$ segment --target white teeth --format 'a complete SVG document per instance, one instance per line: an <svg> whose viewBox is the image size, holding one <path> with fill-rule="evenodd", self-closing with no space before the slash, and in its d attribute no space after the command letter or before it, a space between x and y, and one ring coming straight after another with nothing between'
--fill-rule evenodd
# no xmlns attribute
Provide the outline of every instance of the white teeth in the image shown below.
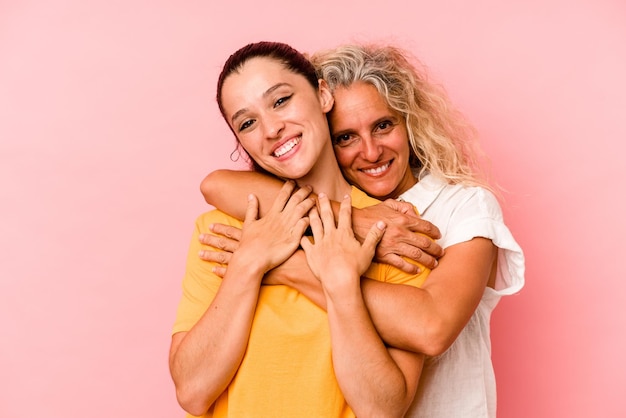
<svg viewBox="0 0 626 418"><path fill-rule="evenodd" d="M279 157L285 154L292 149L300 142L301 138L300 136L291 140L290 140L274 151L274 155L275 157Z"/></svg>
<svg viewBox="0 0 626 418"><path fill-rule="evenodd" d="M390 164L390 162L388 162L388 163L382 166L372 169L362 169L363 172L367 174L370 174L374 175L379 174L385 171L389 168Z"/></svg>

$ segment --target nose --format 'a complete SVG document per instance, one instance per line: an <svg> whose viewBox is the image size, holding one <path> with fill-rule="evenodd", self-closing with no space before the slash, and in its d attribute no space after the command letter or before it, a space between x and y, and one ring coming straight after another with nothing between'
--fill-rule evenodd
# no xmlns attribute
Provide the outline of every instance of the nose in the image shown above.
<svg viewBox="0 0 626 418"><path fill-rule="evenodd" d="M362 138L362 156L366 161L375 162L379 159L382 153L382 148L372 137Z"/></svg>
<svg viewBox="0 0 626 418"><path fill-rule="evenodd" d="M263 125L264 127L266 137L271 138L275 138L279 137L283 130L285 125L284 121L277 115L266 115Z"/></svg>

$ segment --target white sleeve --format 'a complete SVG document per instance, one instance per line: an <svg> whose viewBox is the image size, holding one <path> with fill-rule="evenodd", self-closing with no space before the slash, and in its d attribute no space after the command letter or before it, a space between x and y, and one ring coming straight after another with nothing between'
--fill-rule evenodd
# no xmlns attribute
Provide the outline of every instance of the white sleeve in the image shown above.
<svg viewBox="0 0 626 418"><path fill-rule="evenodd" d="M495 286L495 292L500 295L508 295L516 293L523 287L525 266L524 256L521 248L504 222L502 212L497 200L493 194L486 189L478 188L471 188L471 192L452 213L446 239L442 246L446 247L455 244L468 241L476 237L481 237L489 239L498 247L498 267Z"/></svg>

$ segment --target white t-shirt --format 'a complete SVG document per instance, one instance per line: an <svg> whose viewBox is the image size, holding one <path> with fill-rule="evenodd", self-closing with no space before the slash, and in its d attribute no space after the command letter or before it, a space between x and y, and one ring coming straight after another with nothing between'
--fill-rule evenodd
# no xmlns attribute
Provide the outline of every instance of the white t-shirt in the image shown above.
<svg viewBox="0 0 626 418"><path fill-rule="evenodd" d="M444 248L479 237L489 238L498 248L498 265L495 289L487 287L475 312L452 346L443 355L426 359L415 400L406 416L430 418L479 418L496 416L496 384L491 358L490 317L501 296L517 293L524 286L524 257L521 249L504 223L500 206L491 192L482 188L448 184L429 173L399 198L416 206L421 216L435 225L440 229L442 236L438 243Z"/></svg>

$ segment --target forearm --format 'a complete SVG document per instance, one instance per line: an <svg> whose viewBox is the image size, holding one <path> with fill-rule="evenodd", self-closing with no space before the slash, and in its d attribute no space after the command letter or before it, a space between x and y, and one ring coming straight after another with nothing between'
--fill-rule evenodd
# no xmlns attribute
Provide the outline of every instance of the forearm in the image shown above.
<svg viewBox="0 0 626 418"><path fill-rule="evenodd" d="M320 282L315 276L308 265L304 251L298 250L284 263L267 273L263 280L263 285L286 285L293 288L301 293L319 307L326 311L326 299Z"/></svg>
<svg viewBox="0 0 626 418"><path fill-rule="evenodd" d="M406 285L385 283L364 278L361 284L365 302L374 324L380 335L388 345L432 356L439 355L451 345L470 319L480 301L490 277L494 277L497 250L490 240L482 238L475 239L448 247L437 268L431 272L422 288ZM404 320L398 321L398 316Z"/></svg>
<svg viewBox="0 0 626 418"><path fill-rule="evenodd" d="M363 297L372 322L381 338L387 345L417 353L424 353L430 355L438 355L450 345L461 330L466 318L461 318L455 322L456 315L446 317L439 309L440 305L427 290L408 285L386 283L364 277L361 281ZM319 280L314 276L306 262L303 252L299 251L286 262L266 275L262 283L270 285L287 285L297 290L322 309L327 310L326 298ZM403 321L398 321L397 317L402 317ZM446 301L441 302L445 305Z"/></svg>
<svg viewBox="0 0 626 418"><path fill-rule="evenodd" d="M436 298L426 289L421 289L410 285L394 284L363 278L361 284L364 300L372 322L380 336L387 345L417 353L424 353L428 355L437 355L445 351L454 340L468 319L468 313L460 310L450 314L445 309L450 302L443 296ZM270 285L287 285L297 290L322 309L327 310L326 299L319 281L310 270L303 254L295 254L290 260L266 275L262 283ZM403 321L398 321L397 317L402 317Z"/></svg>
<svg viewBox="0 0 626 418"><path fill-rule="evenodd" d="M240 220L243 220L245 213L247 198L248 195L253 192L259 200L259 216L263 216L272 205L280 190L284 182L278 178L252 171L216 170L205 177L200 186L201 191L207 203Z"/></svg>
<svg viewBox="0 0 626 418"><path fill-rule="evenodd" d="M407 382L407 378L387 349L374 328L357 285L349 294L345 292L331 296L327 293L328 316L330 328L333 364L339 384L348 403L359 417L388 417L402 416L413 399L418 375L410 375L416 382Z"/></svg>
<svg viewBox="0 0 626 418"><path fill-rule="evenodd" d="M442 319L437 314L437 307L432 298L427 291L413 286L400 284L392 284L364 278L361 282L364 299L374 325L379 334L386 344L398 348L428 355L434 355L440 344L435 337L439 329L446 328L441 325ZM400 316L403 321L397 321Z"/></svg>
<svg viewBox="0 0 626 418"><path fill-rule="evenodd" d="M174 335L170 360L170 367L179 402L183 408L193 415L202 415L227 387L238 369L246 349L251 326L257 304L261 273L252 273L249 267L235 262L230 267L213 301L203 316L189 332Z"/></svg>

